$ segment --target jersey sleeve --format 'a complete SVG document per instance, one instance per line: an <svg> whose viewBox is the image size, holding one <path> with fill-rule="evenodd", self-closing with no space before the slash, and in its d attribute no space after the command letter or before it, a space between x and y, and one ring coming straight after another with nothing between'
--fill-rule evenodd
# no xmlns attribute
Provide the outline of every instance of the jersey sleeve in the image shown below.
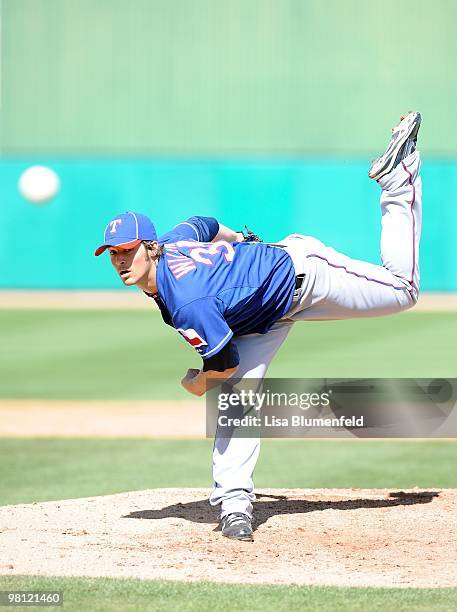
<svg viewBox="0 0 457 612"><path fill-rule="evenodd" d="M213 217L194 216L178 224L170 231L159 238L159 243L172 242L178 239L195 240L199 242L211 242L217 234L219 230L219 222Z"/></svg>
<svg viewBox="0 0 457 612"><path fill-rule="evenodd" d="M204 360L216 354L229 342L233 335L232 331L225 320L222 311L222 304L216 297L206 297L197 299L178 309L173 316L173 323L175 328L192 347L200 354Z"/></svg>
<svg viewBox="0 0 457 612"><path fill-rule="evenodd" d="M235 343L232 339L218 352L203 360L203 371L211 371L224 372L224 371L238 366L240 361L237 347Z"/></svg>

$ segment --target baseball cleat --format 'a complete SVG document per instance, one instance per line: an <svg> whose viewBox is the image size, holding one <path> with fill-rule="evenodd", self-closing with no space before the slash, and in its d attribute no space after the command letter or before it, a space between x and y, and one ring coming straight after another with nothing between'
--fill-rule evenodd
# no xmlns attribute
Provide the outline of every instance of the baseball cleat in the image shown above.
<svg viewBox="0 0 457 612"><path fill-rule="evenodd" d="M421 122L421 116L419 112L410 112L404 117L402 117L398 125L392 129L392 136L386 151L382 156L374 160L368 173L369 177L377 181L384 176L393 170L402 160L415 151L416 147L417 137Z"/></svg>
<svg viewBox="0 0 457 612"><path fill-rule="evenodd" d="M227 515L221 519L221 525L222 535L229 538L244 541L253 541L253 531L250 516L240 512L236 512Z"/></svg>

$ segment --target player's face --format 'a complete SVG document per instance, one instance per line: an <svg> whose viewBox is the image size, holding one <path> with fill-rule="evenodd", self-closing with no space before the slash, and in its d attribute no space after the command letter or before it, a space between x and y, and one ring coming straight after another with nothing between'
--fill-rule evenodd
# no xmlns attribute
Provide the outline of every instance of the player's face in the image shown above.
<svg viewBox="0 0 457 612"><path fill-rule="evenodd" d="M148 276L151 266L151 262L144 245L142 243L131 249L123 249L115 247L110 247L109 250L112 265L116 270L124 284L128 286L135 285L141 280Z"/></svg>

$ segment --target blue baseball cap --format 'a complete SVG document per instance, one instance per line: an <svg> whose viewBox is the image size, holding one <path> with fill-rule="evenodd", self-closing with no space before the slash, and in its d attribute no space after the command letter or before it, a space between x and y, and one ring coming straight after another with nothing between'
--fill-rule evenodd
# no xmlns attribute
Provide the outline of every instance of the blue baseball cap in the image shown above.
<svg viewBox="0 0 457 612"><path fill-rule="evenodd" d="M154 226L151 220L147 216L134 212L128 211L118 215L111 220L106 227L104 235L104 241L102 245L96 249L95 256L98 256L106 250L109 246L114 246L126 249L133 248L143 240L147 240L152 241L157 240L157 234Z"/></svg>

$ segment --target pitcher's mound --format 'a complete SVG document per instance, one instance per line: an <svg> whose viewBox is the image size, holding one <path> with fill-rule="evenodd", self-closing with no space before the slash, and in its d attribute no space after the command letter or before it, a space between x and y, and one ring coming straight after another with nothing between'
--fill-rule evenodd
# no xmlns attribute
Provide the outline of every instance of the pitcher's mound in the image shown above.
<svg viewBox="0 0 457 612"><path fill-rule="evenodd" d="M296 490L271 489L259 492L255 507L255 542L239 542L223 538L219 532L216 511L208 506L208 491L201 489L159 489L90 498L0 507L0 573L57 576L103 576L179 580L211 580L224 582L354 586L457 587L457 531L454 524L457 511L457 490L452 490Z"/></svg>

